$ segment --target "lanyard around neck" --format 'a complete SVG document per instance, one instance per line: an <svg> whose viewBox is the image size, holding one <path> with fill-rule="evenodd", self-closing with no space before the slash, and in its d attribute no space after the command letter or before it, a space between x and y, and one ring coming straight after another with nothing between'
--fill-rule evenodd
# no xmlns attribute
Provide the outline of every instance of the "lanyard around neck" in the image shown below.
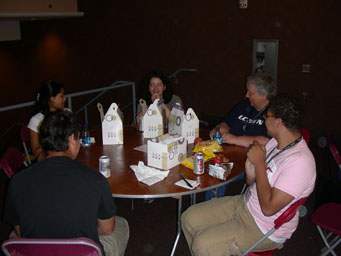
<svg viewBox="0 0 341 256"><path fill-rule="evenodd" d="M242 128L243 128L244 132L246 132L248 123L249 123L250 115L252 111L252 108L251 108L248 114L248 117L246 121L245 122L245 123ZM259 111L257 115L253 118L255 120L267 109L269 104L267 104L263 109Z"/></svg>
<svg viewBox="0 0 341 256"><path fill-rule="evenodd" d="M272 153L275 149L278 146L276 145L267 156L265 160L267 164L276 157L283 152L294 146L301 141L303 137L302 136L300 137L294 141L289 144L281 150L278 152L268 160L267 160Z"/></svg>

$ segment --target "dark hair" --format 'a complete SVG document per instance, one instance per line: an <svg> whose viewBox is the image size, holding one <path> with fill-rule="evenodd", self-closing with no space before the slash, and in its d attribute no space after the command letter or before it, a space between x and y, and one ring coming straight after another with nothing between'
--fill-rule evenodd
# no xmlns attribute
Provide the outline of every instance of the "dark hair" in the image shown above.
<svg viewBox="0 0 341 256"><path fill-rule="evenodd" d="M162 72L155 70L150 72L143 78L143 79L140 83L139 88L141 91L140 95L147 103L148 106L152 103L151 100L151 94L149 88L150 80L155 77L160 79L166 87L165 91L163 92L163 96L164 102L166 105L170 101L173 95L174 91L172 86L167 76L165 76Z"/></svg>
<svg viewBox="0 0 341 256"><path fill-rule="evenodd" d="M274 80L269 74L263 72L259 72L251 75L247 77L246 82L247 84L252 83L254 84L256 89L259 95L266 96L269 101L276 93L277 89L277 87Z"/></svg>
<svg viewBox="0 0 341 256"><path fill-rule="evenodd" d="M58 111L52 114L44 119L40 128L39 140L42 147L45 152L50 151L63 152L68 150L68 139L70 135L74 134L76 141L78 138L79 133L81 130L81 124L72 112L62 110L58 110Z"/></svg>
<svg viewBox="0 0 341 256"><path fill-rule="evenodd" d="M46 116L50 114L50 110L49 101L51 97L54 97L61 92L62 88L64 88L63 84L53 80L48 80L43 84L39 90L36 101L32 110L31 115L32 116L38 113L43 113L45 117Z"/></svg>
<svg viewBox="0 0 341 256"><path fill-rule="evenodd" d="M302 105L297 99L286 94L278 94L271 99L269 105L269 109L276 118L281 118L283 123L287 129L291 130L292 131L300 131L302 127L303 115L303 107Z"/></svg>

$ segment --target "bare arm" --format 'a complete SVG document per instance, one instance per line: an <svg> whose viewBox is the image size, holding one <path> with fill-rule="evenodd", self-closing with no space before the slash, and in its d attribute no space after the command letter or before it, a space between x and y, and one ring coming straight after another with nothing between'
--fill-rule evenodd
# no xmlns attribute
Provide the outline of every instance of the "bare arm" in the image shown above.
<svg viewBox="0 0 341 256"><path fill-rule="evenodd" d="M255 168L256 181L256 185L257 193L260 205L262 211L265 216L271 216L275 214L291 202L295 198L281 190L275 188L271 188L266 174L265 151L265 147L257 142L255 141L250 147L247 154L248 158Z"/></svg>
<svg viewBox="0 0 341 256"><path fill-rule="evenodd" d="M104 220L98 219L98 234L101 235L111 235L114 230L115 222L115 218L114 216L112 217Z"/></svg>
<svg viewBox="0 0 341 256"><path fill-rule="evenodd" d="M249 147L253 142L254 141L256 141L262 145L264 145L270 140L266 137L262 136L236 136L230 133L223 133L222 136L222 142L225 143L232 144L245 147Z"/></svg>
<svg viewBox="0 0 341 256"><path fill-rule="evenodd" d="M256 180L255 169L253 165L249 160L248 158L245 163L245 169L246 175L245 180L248 185L252 185L255 181Z"/></svg>
<svg viewBox="0 0 341 256"><path fill-rule="evenodd" d="M143 115L142 111L138 113L136 117L136 121L138 127L140 122L140 117Z"/></svg>
<svg viewBox="0 0 341 256"><path fill-rule="evenodd" d="M219 128L220 128L219 130L221 134L228 133L230 129L228 125L224 122L223 122L219 124ZM216 130L216 128L213 128L210 132L210 138L213 139L213 135L215 134Z"/></svg>
<svg viewBox="0 0 341 256"><path fill-rule="evenodd" d="M20 227L21 226L18 225L14 226L14 230L17 237L21 237L20 228Z"/></svg>
<svg viewBox="0 0 341 256"><path fill-rule="evenodd" d="M44 157L45 156L43 151L42 150L41 146L39 142L39 134L31 130L30 131L30 139L31 147L34 159L38 159L36 160L39 161L43 159Z"/></svg>

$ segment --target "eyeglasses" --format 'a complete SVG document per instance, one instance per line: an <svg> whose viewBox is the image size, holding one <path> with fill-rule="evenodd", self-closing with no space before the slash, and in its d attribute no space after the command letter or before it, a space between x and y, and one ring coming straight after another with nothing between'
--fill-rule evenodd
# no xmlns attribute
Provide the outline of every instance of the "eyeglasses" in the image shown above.
<svg viewBox="0 0 341 256"><path fill-rule="evenodd" d="M263 116L264 120L265 119L269 117L274 117L275 119L275 116L272 116L265 114Z"/></svg>

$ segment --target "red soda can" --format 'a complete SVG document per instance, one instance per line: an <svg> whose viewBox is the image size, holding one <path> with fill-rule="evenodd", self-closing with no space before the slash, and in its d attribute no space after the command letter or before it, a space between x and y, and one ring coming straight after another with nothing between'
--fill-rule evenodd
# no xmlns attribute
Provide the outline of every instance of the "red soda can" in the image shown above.
<svg viewBox="0 0 341 256"><path fill-rule="evenodd" d="M203 153L199 152L197 152L196 154L195 152L194 159L194 163L193 161L194 166L193 173L197 175L201 175L204 174L204 157Z"/></svg>

